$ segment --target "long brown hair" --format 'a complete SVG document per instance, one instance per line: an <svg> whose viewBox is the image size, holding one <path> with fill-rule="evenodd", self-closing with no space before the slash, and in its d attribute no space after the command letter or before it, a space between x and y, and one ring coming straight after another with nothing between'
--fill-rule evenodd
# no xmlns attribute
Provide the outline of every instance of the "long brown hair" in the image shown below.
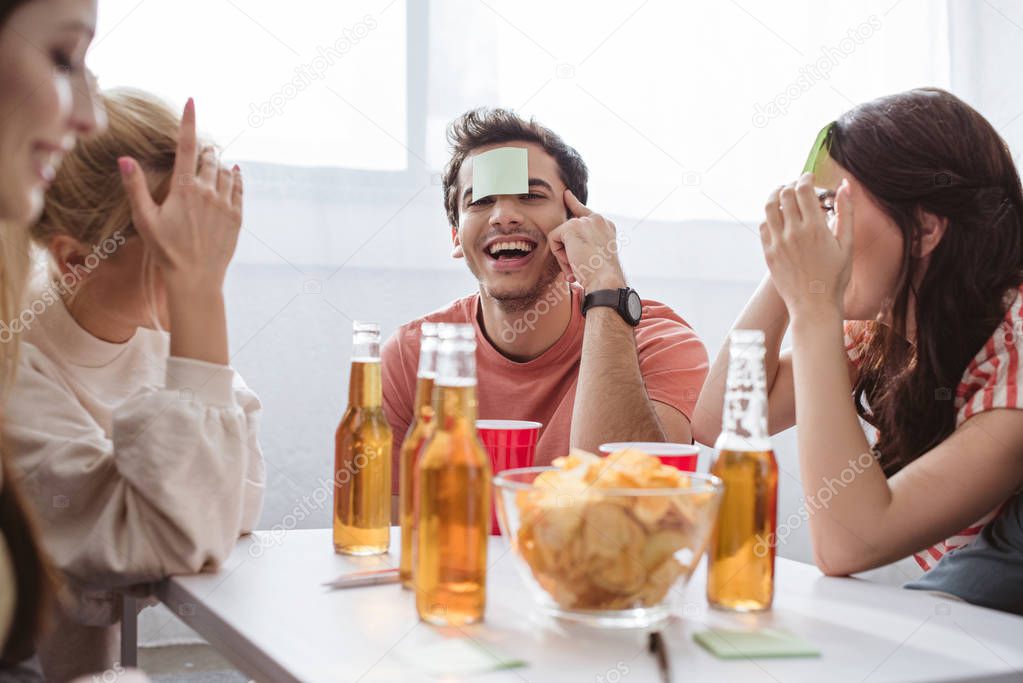
<svg viewBox="0 0 1023 683"><path fill-rule="evenodd" d="M860 182L903 232L903 258L895 292L882 314L888 314L888 325L872 320L854 393L858 414L880 431L875 449L886 474L890 476L945 439L955 429L954 395L967 365L995 332L1023 279L1023 190L1007 144L984 117L960 99L941 89L925 88L884 97L855 107L834 122L824 143L829 155ZM918 287L913 287L922 266L912 251L919 235L921 211L947 219L946 232L933 252ZM906 324L911 311L916 326L915 344L906 341Z"/></svg>
<svg viewBox="0 0 1023 683"><path fill-rule="evenodd" d="M17 584L17 598L10 631L6 643L0 643L0 665L19 662L31 656L34 651L34 641L47 624L49 613L58 584L58 577L43 552L28 504L21 495L4 458L0 458L0 530L10 552Z"/></svg>
<svg viewBox="0 0 1023 683"><path fill-rule="evenodd" d="M31 0L2 0L0 3L0 29L4 26L12 13L16 9L20 6L30 1Z"/></svg>

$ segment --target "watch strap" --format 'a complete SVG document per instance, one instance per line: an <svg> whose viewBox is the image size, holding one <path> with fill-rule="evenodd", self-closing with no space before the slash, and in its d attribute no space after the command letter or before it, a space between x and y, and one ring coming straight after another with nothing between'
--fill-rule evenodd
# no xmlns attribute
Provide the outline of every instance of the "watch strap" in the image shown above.
<svg viewBox="0 0 1023 683"><path fill-rule="evenodd" d="M626 323L634 327L639 323L639 319L633 317L629 310L629 296L635 294L634 290L627 287L619 289L598 290L585 295L581 307L582 312L584 316L589 309L595 307L609 307L615 310Z"/></svg>
<svg viewBox="0 0 1023 683"><path fill-rule="evenodd" d="M611 289L598 290L585 295L582 306L582 312L585 314L590 308L605 306L620 310L622 303L622 292L627 290Z"/></svg>

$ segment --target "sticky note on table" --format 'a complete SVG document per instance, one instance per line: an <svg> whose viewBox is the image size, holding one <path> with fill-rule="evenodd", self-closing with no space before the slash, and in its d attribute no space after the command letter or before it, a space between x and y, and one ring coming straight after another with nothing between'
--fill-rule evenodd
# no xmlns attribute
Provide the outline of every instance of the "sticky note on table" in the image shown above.
<svg viewBox="0 0 1023 683"><path fill-rule="evenodd" d="M498 670L517 668L527 666L525 661L513 658L499 651L491 645L464 638L451 638L434 643L396 651L397 656L408 664L426 673L436 676L462 676Z"/></svg>
<svg viewBox="0 0 1023 683"><path fill-rule="evenodd" d="M820 657L820 651L810 643L789 632L777 629L763 629L756 631L749 631L722 629L713 629L694 633L694 640L717 657L723 659L770 658L787 657Z"/></svg>
<svg viewBox="0 0 1023 683"><path fill-rule="evenodd" d="M473 156L472 197L473 201L489 196L507 194L524 194L528 192L528 152L527 148L511 147L501 147Z"/></svg>

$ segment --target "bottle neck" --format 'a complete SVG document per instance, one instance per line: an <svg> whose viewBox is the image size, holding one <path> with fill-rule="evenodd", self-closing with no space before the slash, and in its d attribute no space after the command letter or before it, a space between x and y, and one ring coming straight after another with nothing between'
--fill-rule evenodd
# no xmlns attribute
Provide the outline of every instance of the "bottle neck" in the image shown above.
<svg viewBox="0 0 1023 683"><path fill-rule="evenodd" d="M349 392L349 405L354 407L375 408L382 407L382 370L380 358L354 358L351 365Z"/></svg>
<svg viewBox="0 0 1023 683"><path fill-rule="evenodd" d="M767 403L766 376L764 360L765 352L762 344L731 344L724 402L722 430L716 447L731 450L766 450L770 449L767 419Z"/></svg>
<svg viewBox="0 0 1023 683"><path fill-rule="evenodd" d="M420 377L427 376L432 376L436 374L438 343L438 338L424 336L421 341L417 375Z"/></svg>
<svg viewBox="0 0 1023 683"><path fill-rule="evenodd" d="M456 423L466 421L474 427L477 413L476 386L475 345L474 341L456 340L441 345L437 358L437 373L433 398L434 411L438 421L438 429L448 430Z"/></svg>
<svg viewBox="0 0 1023 683"><path fill-rule="evenodd" d="M438 341L436 337L423 336L421 342L417 378L414 412L415 416L420 419L432 414L432 397L436 376L436 369Z"/></svg>
<svg viewBox="0 0 1023 683"><path fill-rule="evenodd" d="M377 408L382 406L382 380L379 325L375 323L354 321L353 326L353 337L349 391L349 405L355 407Z"/></svg>
<svg viewBox="0 0 1023 683"><path fill-rule="evenodd" d="M418 418L422 418L428 413L432 416L433 410L433 393L435 382L434 376L429 376L419 375L417 379L416 391L414 405L414 415Z"/></svg>
<svg viewBox="0 0 1023 683"><path fill-rule="evenodd" d="M438 382L433 389L433 410L435 414L437 429L444 431L453 431L464 427L475 429L477 410L476 388L475 381L462 384Z"/></svg>

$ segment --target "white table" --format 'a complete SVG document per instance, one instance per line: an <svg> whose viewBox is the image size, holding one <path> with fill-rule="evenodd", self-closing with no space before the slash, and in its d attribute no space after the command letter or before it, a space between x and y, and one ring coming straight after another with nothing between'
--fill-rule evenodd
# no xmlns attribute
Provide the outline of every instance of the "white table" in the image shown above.
<svg viewBox="0 0 1023 683"><path fill-rule="evenodd" d="M391 681L438 680L405 665L401 651L446 637L468 637L528 662L530 666L473 677L484 682L658 682L655 660L646 650L646 634L634 631L599 631L539 615L502 538L492 539L488 580L488 606L485 623L462 629L441 630L418 621L412 594L393 584L328 592L320 585L345 571L395 565L398 529L392 531L392 554L374 558L351 558L334 554L329 530L303 530L272 534L263 531L241 541L220 572L171 578L158 590L160 599L240 669L259 681ZM664 630L676 683L698 681L794 683L798 681L1023 681L1023 618L930 595L855 579L823 577L814 566L778 559L775 609L757 616L728 614L706 608L703 568L677 597L679 615ZM717 660L692 641L692 633L708 626L739 627L768 624L785 628L810 640L823 652L819 659Z"/></svg>

